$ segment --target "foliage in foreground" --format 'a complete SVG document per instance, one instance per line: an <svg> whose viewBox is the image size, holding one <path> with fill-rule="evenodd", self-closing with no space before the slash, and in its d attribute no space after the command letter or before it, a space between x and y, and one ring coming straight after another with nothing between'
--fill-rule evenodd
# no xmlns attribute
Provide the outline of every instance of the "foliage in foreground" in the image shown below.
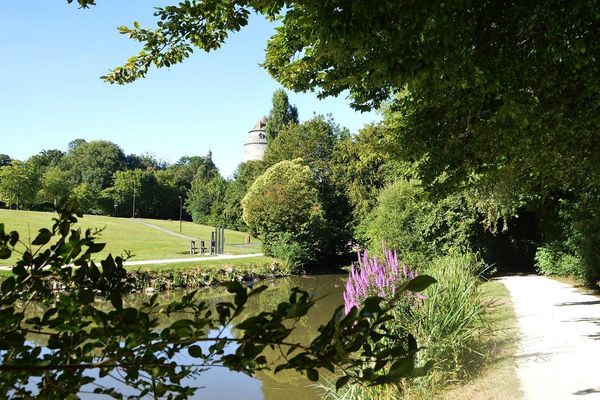
<svg viewBox="0 0 600 400"><path fill-rule="evenodd" d="M262 312L238 321L247 299L263 291L264 287L249 290L237 283L226 285L233 298L233 302L222 302L213 307L195 300L196 291L168 304L160 304L156 295L136 308L126 307L123 300L134 286L123 267L121 258L109 256L98 265L91 260L91 255L102 250L103 244L96 243L95 232L72 229L77 220L75 203L67 201L50 229L41 229L13 269L13 275L5 279L0 287L0 397L64 399L82 393L106 394L118 399L124 397L111 382L120 381L134 393L130 398L153 397L183 399L193 395L196 389L185 385L183 379L194 375L211 366L220 366L250 374L275 367L275 372L287 369L305 373L310 380L319 380L319 368L345 371L335 385L341 387L350 382L360 382L371 385L397 383L402 378L424 375L428 369L415 367L416 343L411 335L391 336L391 311L395 301L384 302L378 297L369 297L361 308L353 308L346 316L340 307L311 343L306 344L288 341L295 322L315 304L306 292L294 288L287 302L280 303L275 310ZM20 239L17 232L6 233L0 223L0 258L7 259ZM425 289L435 281L427 276L420 276L398 288L398 300L405 291L417 292ZM266 349L278 349L287 356L280 365L271 366L263 353ZM162 330L157 323L160 316L174 316L177 320ZM46 337L46 344L42 347L27 340L28 333ZM33 305L41 305L44 310L43 316L32 316L27 312ZM189 364L176 363L177 356L190 356ZM231 354L225 350L230 343L238 346ZM235 326L236 336L227 333L230 326ZM96 381L95 377L107 377L108 381ZM386 346L380 343L386 337Z"/></svg>

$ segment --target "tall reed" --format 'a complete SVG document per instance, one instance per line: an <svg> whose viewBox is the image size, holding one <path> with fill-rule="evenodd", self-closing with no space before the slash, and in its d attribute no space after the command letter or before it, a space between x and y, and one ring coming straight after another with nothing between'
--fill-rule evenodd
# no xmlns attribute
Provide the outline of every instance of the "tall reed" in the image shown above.
<svg viewBox="0 0 600 400"><path fill-rule="evenodd" d="M431 384L436 384L435 380L447 383L465 377L473 367L479 364L483 356L482 343L490 334L490 330L485 321L486 306L480 286L482 267L472 255L455 255L437 259L426 272L437 279L438 283L432 286L426 291L427 299L410 317L407 328L416 336L418 341L425 349L418 355L435 361L434 373L423 379Z"/></svg>

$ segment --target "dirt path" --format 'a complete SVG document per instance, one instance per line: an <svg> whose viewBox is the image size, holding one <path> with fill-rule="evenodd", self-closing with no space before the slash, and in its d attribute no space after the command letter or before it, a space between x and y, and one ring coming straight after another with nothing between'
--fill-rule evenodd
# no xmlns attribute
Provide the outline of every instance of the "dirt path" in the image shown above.
<svg viewBox="0 0 600 400"><path fill-rule="evenodd" d="M516 357L517 371L526 400L573 399L590 400L600 399L600 297L584 294L569 285L539 276L514 276L501 279L510 292L522 337Z"/></svg>
<svg viewBox="0 0 600 400"><path fill-rule="evenodd" d="M142 220L136 219L137 222L143 225L157 230L170 235L182 238L189 240L198 240L198 238L196 238L172 231L168 229L149 223L146 222Z"/></svg>
<svg viewBox="0 0 600 400"><path fill-rule="evenodd" d="M150 260L128 261L124 262L124 266L152 265L161 264L165 264L182 263L203 261L220 260L242 259L247 258L259 257L265 255L262 253L255 253L251 254L241 254L237 255L227 254L212 256L206 256L186 258L180 258L162 259ZM8 271L12 270L12 266L0 266L0 270Z"/></svg>
<svg viewBox="0 0 600 400"><path fill-rule="evenodd" d="M124 262L124 265L129 266L141 265L162 264L182 263L189 262L205 261L216 260L221 260L240 259L257 257L265 255L262 253L256 253L252 254L246 254L234 255L226 254L214 256L208 256L196 257L181 259L183 258L166 259L150 260L128 261Z"/></svg>

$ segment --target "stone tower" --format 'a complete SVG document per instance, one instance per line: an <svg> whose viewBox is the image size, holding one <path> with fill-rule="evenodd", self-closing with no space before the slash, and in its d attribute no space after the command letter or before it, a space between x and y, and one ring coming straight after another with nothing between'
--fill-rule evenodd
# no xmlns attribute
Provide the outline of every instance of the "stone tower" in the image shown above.
<svg viewBox="0 0 600 400"><path fill-rule="evenodd" d="M256 124L253 129L249 131L247 140L244 146L244 162L255 160L261 160L264 158L264 154L267 147L267 139L266 129L267 119L264 115Z"/></svg>

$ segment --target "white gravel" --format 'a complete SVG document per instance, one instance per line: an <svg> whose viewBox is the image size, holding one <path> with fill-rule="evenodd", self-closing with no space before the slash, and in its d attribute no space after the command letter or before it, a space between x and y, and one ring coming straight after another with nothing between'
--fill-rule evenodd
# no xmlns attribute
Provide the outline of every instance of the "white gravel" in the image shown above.
<svg viewBox="0 0 600 400"><path fill-rule="evenodd" d="M516 365L525 400L571 399L590 400L600 399L600 297L581 293L570 285L539 276L512 276L501 278L511 295L521 334L521 341L516 357Z"/></svg>

